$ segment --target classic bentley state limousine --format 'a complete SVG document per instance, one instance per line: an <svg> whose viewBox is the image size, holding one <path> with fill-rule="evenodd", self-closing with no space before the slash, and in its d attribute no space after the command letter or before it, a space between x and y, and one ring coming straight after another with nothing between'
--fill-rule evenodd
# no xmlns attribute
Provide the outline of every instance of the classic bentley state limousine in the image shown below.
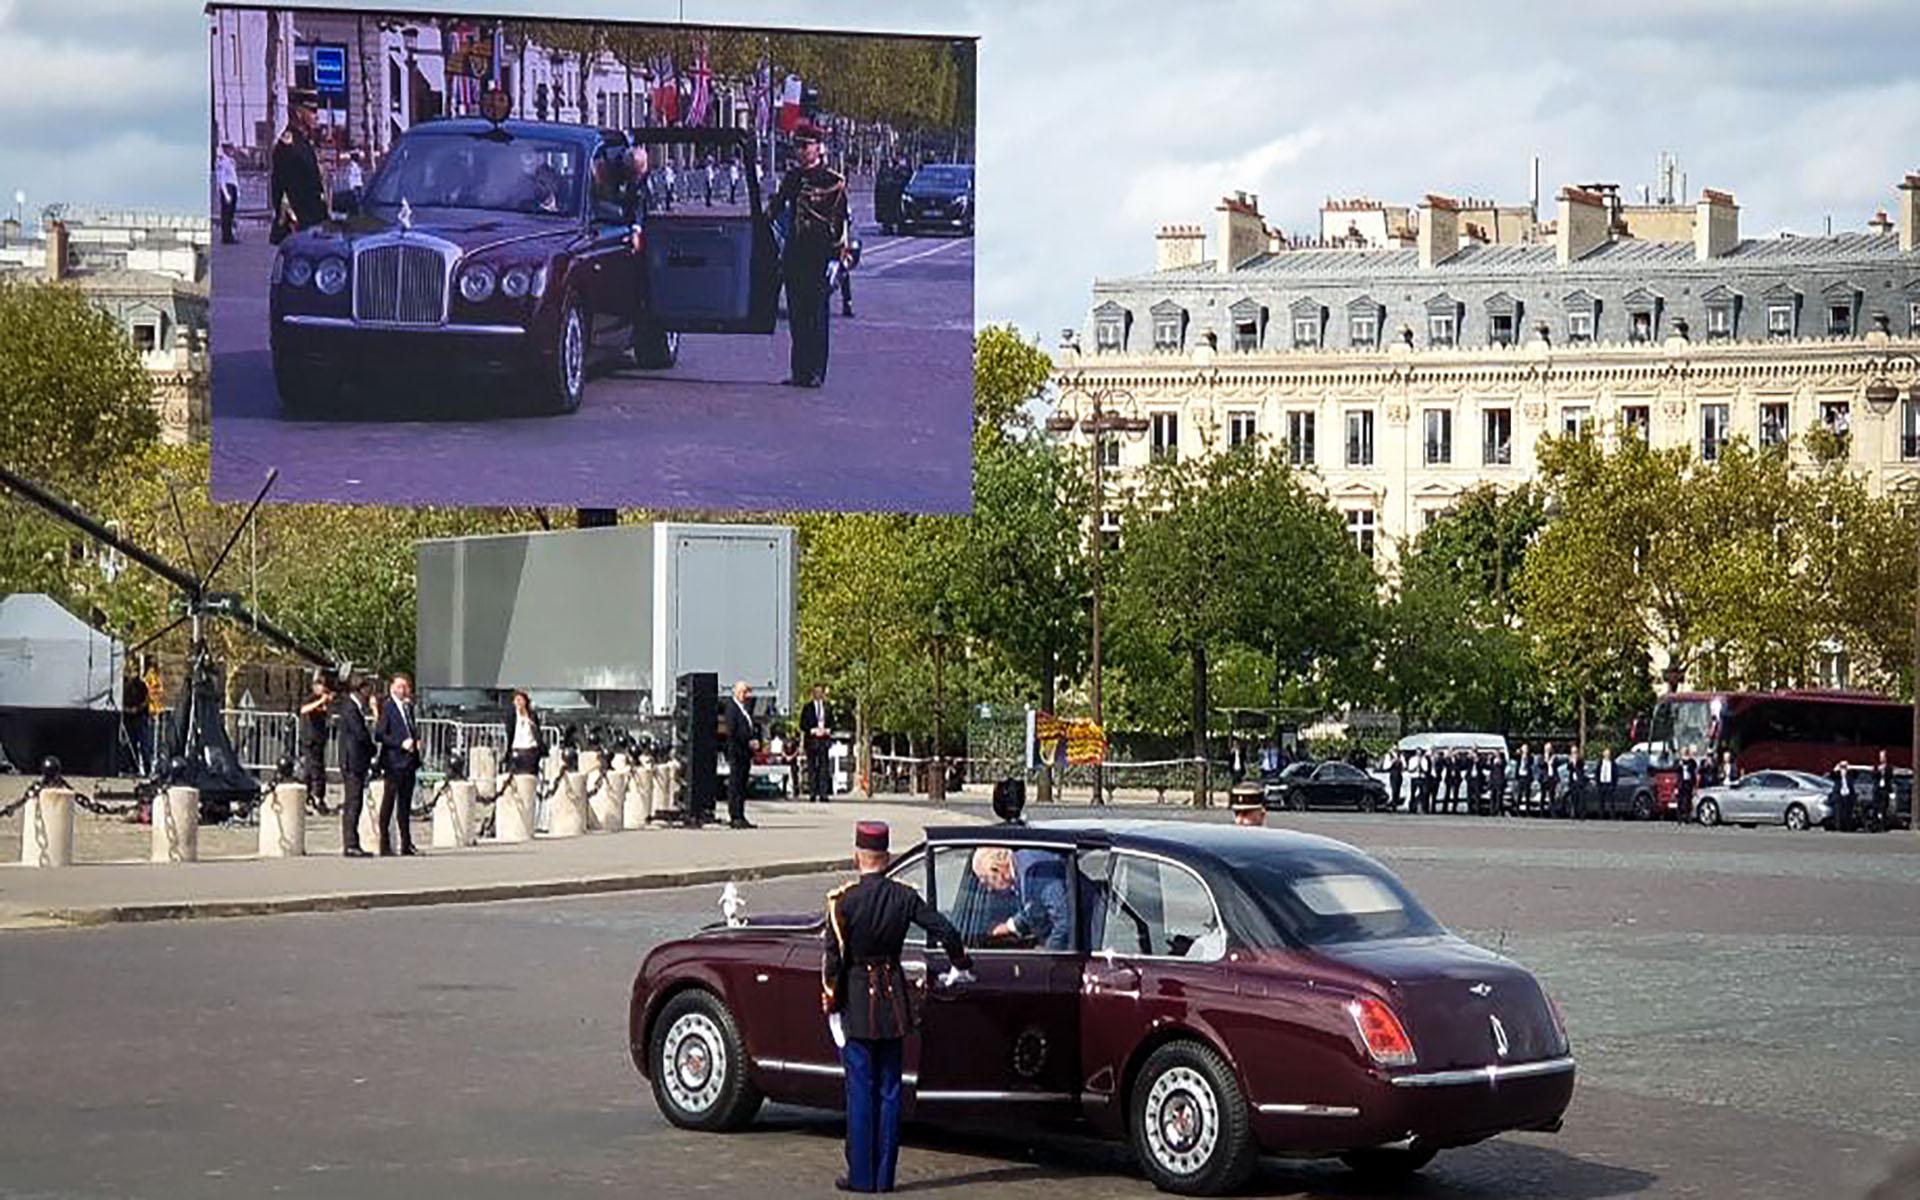
<svg viewBox="0 0 1920 1200"><path fill-rule="evenodd" d="M1260 1155L1339 1156L1357 1170L1390 1174L1418 1170L1438 1152L1513 1130L1557 1130L1574 1088L1575 1066L1558 1011L1527 970L1447 933L1383 865L1342 842L1288 831L1174 822L1081 821L935 829L890 869L932 899L975 949L973 979L948 983L942 950L911 943L903 960L923 991L921 1031L905 1048L909 1114L941 1120L1053 1122L1130 1141L1145 1172L1163 1190L1215 1194L1243 1181ZM668 1120L685 1128L720 1131L747 1124L764 1100L834 1109L843 1103L839 1056L820 1011L822 916L757 916L656 947L641 964L630 999L630 1053ZM1015 911L1031 934L1018 943L993 940Z"/></svg>

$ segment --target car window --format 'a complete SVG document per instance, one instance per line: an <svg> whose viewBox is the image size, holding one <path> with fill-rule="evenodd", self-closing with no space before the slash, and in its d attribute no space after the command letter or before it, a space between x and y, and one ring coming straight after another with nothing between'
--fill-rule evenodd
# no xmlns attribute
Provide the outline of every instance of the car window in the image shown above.
<svg viewBox="0 0 1920 1200"><path fill-rule="evenodd" d="M1332 781L1343 781L1350 782L1364 777L1363 773L1348 764L1335 762L1324 765L1320 774L1321 778Z"/></svg>
<svg viewBox="0 0 1920 1200"><path fill-rule="evenodd" d="M1097 899L1093 913L1093 940L1098 949L1120 955L1178 958L1194 961L1215 961L1225 954L1225 932L1211 896L1197 875L1179 865L1123 852L1115 857L1110 880L1096 890Z"/></svg>
<svg viewBox="0 0 1920 1200"><path fill-rule="evenodd" d="M578 150L563 142L535 139L495 139L446 135L417 135L400 141L369 186L369 204L398 206L404 199L412 208L456 207L541 215L564 215L576 211L579 195Z"/></svg>
<svg viewBox="0 0 1920 1200"><path fill-rule="evenodd" d="M888 871L889 878L906 884L924 897L925 893L925 859L923 854L917 852L897 861Z"/></svg>
<svg viewBox="0 0 1920 1200"><path fill-rule="evenodd" d="M1073 899L1070 893L1069 853L1053 849L970 844L952 844L933 847L934 905L956 926L966 944L972 948L1065 951L1073 947Z"/></svg>
<svg viewBox="0 0 1920 1200"><path fill-rule="evenodd" d="M1308 946L1337 944L1436 935L1443 929L1393 875L1368 858L1337 849L1255 854L1230 864L1240 883L1257 897L1291 939Z"/></svg>
<svg viewBox="0 0 1920 1200"><path fill-rule="evenodd" d="M1295 779L1310 776L1314 769L1314 764L1309 762L1296 762L1286 767L1282 773L1282 778L1288 778Z"/></svg>

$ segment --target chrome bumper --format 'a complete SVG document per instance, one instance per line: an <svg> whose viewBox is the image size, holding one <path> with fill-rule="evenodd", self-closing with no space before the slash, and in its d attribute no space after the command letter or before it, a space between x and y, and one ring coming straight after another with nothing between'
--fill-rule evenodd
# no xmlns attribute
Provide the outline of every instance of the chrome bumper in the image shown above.
<svg viewBox="0 0 1920 1200"><path fill-rule="evenodd" d="M1575 1069L1575 1061L1570 1055L1558 1058L1511 1064L1495 1064L1484 1067L1395 1076L1390 1081L1395 1087L1439 1087L1497 1083L1504 1080L1570 1072Z"/></svg>
<svg viewBox="0 0 1920 1200"><path fill-rule="evenodd" d="M523 337L527 331L523 326L511 325L450 323L433 325L414 325L356 321L352 318L302 314L283 314L280 319L283 325L332 330L374 330L384 332Z"/></svg>

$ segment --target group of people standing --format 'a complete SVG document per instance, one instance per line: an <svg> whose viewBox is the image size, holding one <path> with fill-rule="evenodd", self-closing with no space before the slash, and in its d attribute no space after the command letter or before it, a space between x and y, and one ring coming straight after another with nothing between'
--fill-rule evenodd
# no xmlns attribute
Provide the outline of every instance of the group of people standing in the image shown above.
<svg viewBox="0 0 1920 1200"><path fill-rule="evenodd" d="M343 800L341 810L343 854L351 859L372 856L361 844L359 830L367 783L376 776L385 781L378 814L378 855L417 855L412 837L411 808L422 755L409 676L394 675L384 698L378 698L377 680L364 676L344 683L322 673L313 680L309 697L298 712L299 777L315 801L325 801L328 785L326 753L330 737L338 737L337 760L342 782Z"/></svg>
<svg viewBox="0 0 1920 1200"><path fill-rule="evenodd" d="M1620 804L1616 760L1604 744L1590 762L1577 744L1562 756L1549 741L1537 755L1529 742L1512 755L1501 749L1441 748L1390 753L1385 766L1392 804L1397 808L1405 795L1409 812L1463 812L1475 815L1511 815L1528 812L1580 819L1613 814Z"/></svg>

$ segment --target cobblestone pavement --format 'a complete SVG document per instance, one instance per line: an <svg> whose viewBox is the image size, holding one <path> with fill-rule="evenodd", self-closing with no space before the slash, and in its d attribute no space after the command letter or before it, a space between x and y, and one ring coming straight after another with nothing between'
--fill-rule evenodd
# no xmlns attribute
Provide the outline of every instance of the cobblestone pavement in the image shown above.
<svg viewBox="0 0 1920 1200"><path fill-rule="evenodd" d="M0 1196L558 1196L562 1195L829 1196L840 1149L834 1116L772 1107L749 1132L724 1139L675 1131L661 1120L625 1056L625 991L644 948L715 917L714 886L619 897L0 935ZM1887 1174L1920 1108L1920 1008L1920 848L1909 838L1317 815L1299 824L1364 846L1387 862L1457 931L1526 962L1562 1003L1581 1064L1581 1083L1561 1134L1508 1136L1443 1155L1405 1189L1372 1192L1335 1165L1269 1160L1248 1192L1266 1196L1585 1197L1859 1197ZM1018 1132L915 1128L903 1162L904 1187L933 1194L986 1190L1004 1198L1151 1195L1117 1148ZM748 885L754 911L811 907L832 880L820 877Z"/></svg>

